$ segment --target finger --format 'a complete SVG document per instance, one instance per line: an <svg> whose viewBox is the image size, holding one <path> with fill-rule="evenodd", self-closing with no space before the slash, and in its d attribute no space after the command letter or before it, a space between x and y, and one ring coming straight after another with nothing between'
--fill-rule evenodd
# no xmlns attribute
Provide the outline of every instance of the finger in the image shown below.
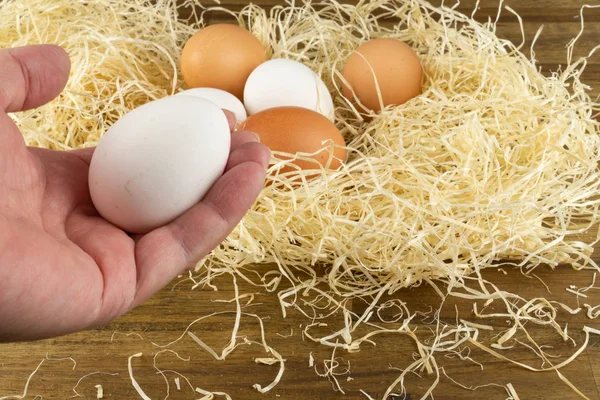
<svg viewBox="0 0 600 400"><path fill-rule="evenodd" d="M226 115L230 130L232 133L237 127L237 119L234 113L228 110L224 109L222 109L225 114Z"/></svg>
<svg viewBox="0 0 600 400"><path fill-rule="evenodd" d="M260 140L258 136L252 132L248 131L234 131L231 136L231 152L236 148L249 142L259 142Z"/></svg>
<svg viewBox="0 0 600 400"><path fill-rule="evenodd" d="M71 154L72 153L78 157L85 163L89 166L90 163L95 150L95 147L89 147L91 148L86 148L71 150Z"/></svg>
<svg viewBox="0 0 600 400"><path fill-rule="evenodd" d="M268 165L270 158L270 152L265 150L265 146L257 142L250 141L236 147L230 154L225 170L228 171L250 159L255 160L259 160L260 165Z"/></svg>
<svg viewBox="0 0 600 400"><path fill-rule="evenodd" d="M193 266L229 235L251 206L263 187L266 175L265 153L269 152L263 145L263 153L252 153L254 158L249 158L233 167L222 176L211 189L203 201L189 210L173 222L146 235L140 239L136 248L136 258L138 262L138 284L134 306L139 304L166 285L179 274Z"/></svg>
<svg viewBox="0 0 600 400"><path fill-rule="evenodd" d="M15 112L35 108L52 100L63 90L67 82L70 71L70 61L68 55L62 48L52 45L35 45L24 47L0 50L0 70L2 74L0 82L0 109L6 112Z"/></svg>

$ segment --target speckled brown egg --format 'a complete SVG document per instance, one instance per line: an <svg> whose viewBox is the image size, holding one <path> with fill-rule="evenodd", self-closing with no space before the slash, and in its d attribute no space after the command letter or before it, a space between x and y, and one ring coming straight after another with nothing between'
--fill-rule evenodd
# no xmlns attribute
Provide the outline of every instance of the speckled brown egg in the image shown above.
<svg viewBox="0 0 600 400"><path fill-rule="evenodd" d="M412 48L407 44L399 40L391 38L381 38L368 41L357 48L348 59L343 71L343 76L350 86L343 84L343 95L350 100L355 100L355 95L364 107L359 107L360 111L371 111L379 112L384 107L392 105L401 105L422 93L422 81L423 71L420 59ZM377 86L381 93L381 102L378 94Z"/></svg>
<svg viewBox="0 0 600 400"><path fill-rule="evenodd" d="M291 154L302 153L316 153L310 157L325 167L330 158L331 141L340 147L335 147L329 168L334 170L339 168L342 162L346 160L346 144L342 135L335 125L328 118L317 112L309 109L292 106L283 106L264 110L251 116L241 125L240 129L252 131L260 137L260 141L273 151L283 152ZM297 160L293 163L301 169L315 169L319 166L312 162L303 160ZM282 173L295 170L292 166L288 165L281 169Z"/></svg>
<svg viewBox="0 0 600 400"><path fill-rule="evenodd" d="M251 72L259 65L267 60L267 55L265 49L257 38L249 31L237 25L229 24L214 24L200 30L188 40L183 49L180 62L181 71L185 82L189 88L206 87L219 89L229 92L243 101L243 92L246 81Z"/></svg>

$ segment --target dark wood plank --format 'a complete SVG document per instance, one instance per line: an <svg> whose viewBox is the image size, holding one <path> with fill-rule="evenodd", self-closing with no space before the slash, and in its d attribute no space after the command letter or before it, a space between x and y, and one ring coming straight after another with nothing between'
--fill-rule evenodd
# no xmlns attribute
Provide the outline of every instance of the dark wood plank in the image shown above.
<svg viewBox="0 0 600 400"><path fill-rule="evenodd" d="M150 340L163 345L176 339L195 318L215 311L233 310L232 305L214 304L213 300L233 298L233 286L224 281L219 284L220 291L204 290L190 291L186 285L181 285L172 290L166 289L136 310L102 329L39 342L1 345L2 393L17 393L22 389L27 375L47 353L52 357L73 356L79 364L74 372L69 361L46 361L30 388L32 394L44 394L44 398L66 398L79 378L88 372L101 371L120 373L118 377L97 375L87 378L80 386L80 392L89 396L95 393L94 385L99 384L114 398L135 398L127 374L127 357L139 352L145 355L133 362L136 379L152 399L165 396L165 383L152 368L153 356L159 349L149 344ZM273 296L259 294L256 298L257 307L249 307L246 311L269 317L265 322L269 343L286 358L286 373L280 385L271 393L260 397L294 399L323 399L338 398L327 379L318 378L308 365L310 352L318 363L331 357L331 351L308 341L301 341L299 325L307 323L306 319L293 312L283 320ZM243 346L224 361L216 361L187 338L171 348L192 359L189 363L180 361L170 354L161 354L158 364L163 368L172 368L189 377L193 384L206 389L226 391L236 399L255 399L259 395L251 388L254 383L267 384L276 374L277 366L256 365L252 358L267 356L258 346ZM572 392L561 383L554 373L529 373L475 349L470 356L485 366L483 370L470 362L441 357L440 361L449 376L467 386L475 386L487 383L513 384L522 399L555 399L574 398ZM403 336L387 334L378 338L376 347L365 345L361 352L354 354L338 352L338 356L350 361L352 381L340 380L348 398L362 398L361 389L378 399L400 373L393 368L401 368L409 363L415 349L412 341ZM590 398L598 399L598 337L591 348L576 362L561 371ZM536 272L553 293L552 298L575 307L576 301L565 289L571 283L583 288L591 282L591 272L574 272L567 267L553 271L541 269ZM517 270L509 270L508 275L489 270L484 276L500 286L525 295L545 295L545 288L538 280L525 278ZM226 345L234 321L231 315L212 318L194 327L193 332L205 342L217 349ZM470 392L458 388L446 379L442 379L438 391L440 398L480 398L503 399L505 395L501 388L489 387ZM401 291L397 297L408 302L413 310L426 310L428 306L440 302L432 289L425 287ZM541 344L556 346L555 354L569 355L575 350L556 335L549 335L547 329L530 329ZM579 332L584 325L598 326L580 314L575 316L560 315L559 322L567 322L574 338L579 344L583 337ZM407 383L413 397L418 399L432 379L425 374L423 378L409 377ZM539 359L528 351L516 350L509 355L520 362L539 365ZM241 333L257 340L258 325L250 319L243 319ZM452 322L456 316L452 300L444 307L440 315L441 321ZM139 333L145 338L116 336L114 343L109 342L114 331ZM189 398L190 392L172 393L172 399ZM595 305L600 299L600 292L586 300ZM463 312L468 311L469 303L457 302ZM506 321L485 321L501 328ZM250 288L242 286L242 293Z"/></svg>
<svg viewBox="0 0 600 400"><path fill-rule="evenodd" d="M520 18L526 21L553 22L571 22L575 19L579 18L582 7L592 5L596 3L583 0L576 0L565 2L561 2L557 0L545 0L532 2L513 0L503 0L501 5L510 7L518 13ZM487 21L489 17L495 19L499 6L499 0L480 0L478 9L473 18L479 21ZM228 0L221 1L220 5L228 9L238 11L245 7L249 3L259 4L267 10L284 2L280 0L263 0L251 2L243 1ZM459 5L455 7L456 1L434 0L429 2L435 6L443 5L454 8L471 16L478 0L461 0ZM584 11L584 19L591 22L600 20L600 9L587 7ZM507 11L503 11L501 20L515 22L519 21L516 15ZM357 4L359 0L346 0L340 2L347 4Z"/></svg>
<svg viewBox="0 0 600 400"><path fill-rule="evenodd" d="M222 280L217 293L211 290L191 290L188 283L166 288L140 307L109 325L96 330L43 341L0 345L0 396L22 393L27 377L47 353L51 358L72 357L78 362L74 371L70 361L46 361L29 386L30 400L39 395L46 399L65 399L73 395L72 389L82 375L97 371L118 373L118 376L94 375L82 381L78 389L87 398L95 398L95 384L103 384L105 398L124 399L138 398L131 385L127 371L128 356L142 352L143 357L133 359L134 375L151 399L163 399L166 394L165 382L153 367L153 355L160 350L149 342L165 344L177 338L194 319L216 311L233 310L233 305L213 302L233 298L232 282ZM331 351L302 338L300 325L306 326L307 320L294 311L283 319L276 296L258 292L254 304L245 310L265 317L265 327L269 343L286 359L286 371L280 385L266 395L259 395L251 386L256 383L267 385L277 373L277 366L255 365L253 358L266 356L259 346L242 346L223 361L217 361L187 338L172 348L183 356L192 358L189 362L179 360L171 353L162 353L157 360L162 368L175 370L187 376L194 385L210 390L225 391L236 399L332 399L336 398L365 399L361 389L378 400L400 372L394 368L403 368L411 362L415 346L407 337L388 334L379 336L376 347L366 344L359 353L350 354L340 351L335 354L351 364L350 381L339 377L346 396L334 391L328 379L318 377L308 365L311 352L317 364L331 357ZM476 386L489 383L505 384L512 383L521 399L573 399L576 395L553 373L527 372L476 349L470 355L485 368L456 358L440 357L439 361L449 376L467 386ZM533 36L542 23L546 27L536 47L536 56L544 70L552 70L566 61L565 45L579 30L578 14L581 6L592 2L584 0L564 1L555 0L521 1L505 1L523 17L527 49ZM561 372L590 399L600 399L600 337L594 336L590 346L577 360ZM565 266L552 271L540 267L536 272L552 292L551 298L576 307L576 297L565 290L569 285L584 287L590 284L593 274L589 271L576 272ZM494 270L485 272L484 276L504 288L529 297L548 296L545 286L535 278L526 278L516 270L509 270L507 275ZM194 327L195 334L214 348L224 347L234 322L230 314L213 317ZM469 391L459 388L443 376L434 398L445 399L504 399L508 396L501 387L491 386ZM432 288L424 286L402 291L394 295L410 304L412 310L426 310L440 301ZM577 54L584 54L600 42L600 9L585 11L588 30L581 39ZM584 314L570 315L561 311L558 321L569 326L569 331L579 345L583 339L582 328L586 325L599 329L599 320L590 320ZM531 332L540 343L554 347L551 354L561 354L560 361L576 350L546 329L531 328ZM498 27L498 35L520 43L521 34L515 17L505 12ZM406 384L410 391L407 399L419 399L433 379L424 373L421 378L409 374ZM455 306L461 310L461 314L470 316L471 302L449 300L441 311L440 320L452 323L456 315ZM596 95L600 93L600 58L594 57L584 78ZM475 17L481 21L496 14L498 0L483 0ZM517 349L508 353L515 359L539 367L539 359L529 351ZM170 373L171 399L201 398L182 383L182 392L175 391L173 384L174 375ZM243 318L241 333L257 340L258 325L254 320ZM222 6L238 10L247 2L224 0ZM475 0L464 0L459 9L470 14ZM600 291L593 291L585 302L600 304ZM257 4L269 7L283 3L279 0L258 0ZM119 335L111 342L114 331L137 333L143 337ZM498 328L507 326L505 320L484 321ZM364 304L353 302L354 311L364 310ZM415 321L419 331L426 331L426 326ZM254 290L242 285L242 292ZM600 254L593 257L600 262ZM589 240L592 234L584 235Z"/></svg>

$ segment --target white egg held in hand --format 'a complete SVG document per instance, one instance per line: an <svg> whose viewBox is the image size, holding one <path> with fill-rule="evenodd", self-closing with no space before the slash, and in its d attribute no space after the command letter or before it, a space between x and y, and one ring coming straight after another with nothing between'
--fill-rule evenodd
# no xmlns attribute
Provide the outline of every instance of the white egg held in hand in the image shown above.
<svg viewBox="0 0 600 400"><path fill-rule="evenodd" d="M133 110L121 118L105 133L95 151L90 164L89 179L90 194L95 207L102 217L125 231L132 233L144 233L171 222L201 200L224 171L229 156L231 137L227 118L219 107L206 99L189 96L172 96L151 102Z"/></svg>
<svg viewBox="0 0 600 400"><path fill-rule="evenodd" d="M244 91L244 104L250 116L266 109L283 106L294 106L306 108L320 113L332 121L334 120L334 107L331 95L326 86L317 74L304 64L293 60L285 59L272 59L261 64L251 73L246 83Z"/></svg>
<svg viewBox="0 0 600 400"><path fill-rule="evenodd" d="M190 89L177 93L178 96L184 95L189 96L193 96L203 98L212 102L221 108L233 112L235 115L238 123L244 122L247 118L247 112L242 102L234 95L226 91L220 89L204 87L199 87Z"/></svg>

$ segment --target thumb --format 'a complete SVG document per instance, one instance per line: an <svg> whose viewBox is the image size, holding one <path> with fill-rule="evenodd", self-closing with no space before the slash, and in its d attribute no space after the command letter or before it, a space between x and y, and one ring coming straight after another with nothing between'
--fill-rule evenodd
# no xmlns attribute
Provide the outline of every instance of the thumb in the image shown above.
<svg viewBox="0 0 600 400"><path fill-rule="evenodd" d="M70 61L66 52L60 47L52 45L35 45L31 46L0 50L0 70L2 74L0 78L0 110L8 113L30 109L40 106L52 100L65 88L70 72Z"/></svg>

